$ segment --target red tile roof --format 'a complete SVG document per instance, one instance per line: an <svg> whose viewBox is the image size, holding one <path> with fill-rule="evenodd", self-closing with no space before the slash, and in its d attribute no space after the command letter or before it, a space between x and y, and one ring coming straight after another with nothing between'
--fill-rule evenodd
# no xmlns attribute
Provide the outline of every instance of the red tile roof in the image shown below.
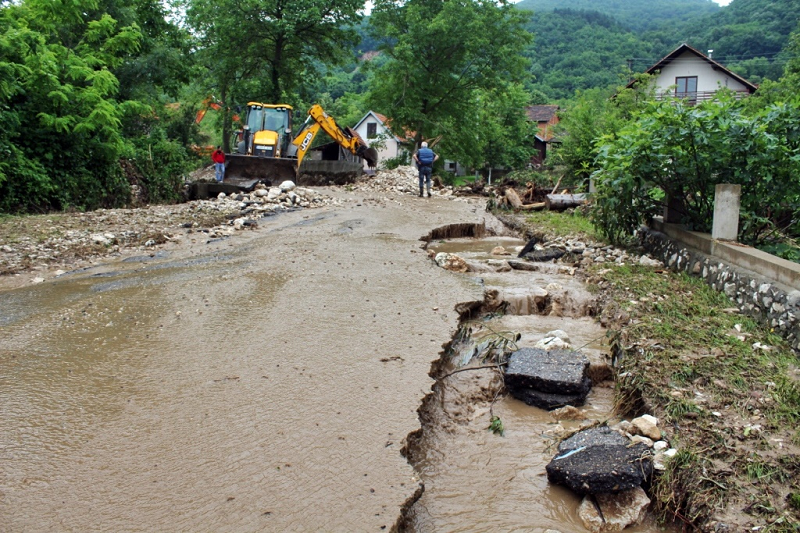
<svg viewBox="0 0 800 533"><path fill-rule="evenodd" d="M559 109L559 105L535 105L526 107L526 112L529 120L537 122L548 122L553 119Z"/></svg>

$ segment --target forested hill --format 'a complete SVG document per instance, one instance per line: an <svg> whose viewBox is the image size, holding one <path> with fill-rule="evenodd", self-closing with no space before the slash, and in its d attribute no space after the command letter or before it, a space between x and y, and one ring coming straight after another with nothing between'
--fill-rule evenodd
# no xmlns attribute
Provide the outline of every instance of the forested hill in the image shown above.
<svg viewBox="0 0 800 533"><path fill-rule="evenodd" d="M628 58L647 58L657 56L653 45L609 16L593 11L565 9L558 9L551 12L534 12L527 28L534 36L534 44L528 53L532 67L531 72L534 78L534 88L542 92L550 99L561 99L573 97L575 90L597 87L607 87L617 85L625 79Z"/></svg>
<svg viewBox="0 0 800 533"><path fill-rule="evenodd" d="M791 32L797 30L800 17L800 0L733 0L730 5L721 8L708 0L560 0L524 0L516 6L523 9L534 8L528 30L534 34L535 42L529 53L536 88L552 99L571 98L576 90L618 84L629 64L634 72L643 72L668 53L684 42L701 51L714 50L713 58L753 82L758 83L765 79L779 79L788 58L783 50Z"/></svg>
<svg viewBox="0 0 800 533"><path fill-rule="evenodd" d="M558 9L591 10L611 16L625 26L637 32L654 29L668 24L683 23L707 15L716 13L720 11L720 6L711 0L523 0L517 4L517 8L539 12L548 12Z"/></svg>

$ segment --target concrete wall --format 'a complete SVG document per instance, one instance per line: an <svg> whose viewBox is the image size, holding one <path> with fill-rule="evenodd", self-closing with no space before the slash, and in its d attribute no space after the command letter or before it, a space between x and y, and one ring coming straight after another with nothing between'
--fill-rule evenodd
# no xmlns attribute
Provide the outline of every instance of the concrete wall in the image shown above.
<svg viewBox="0 0 800 533"><path fill-rule="evenodd" d="M656 219L651 222L649 227L643 227L639 234L641 244L654 256L662 260L668 268L703 278L709 285L729 296L743 313L769 326L789 341L796 352L800 350L800 265L776 257L746 246L716 241L707 234L687 231L675 224L668 224Z"/></svg>

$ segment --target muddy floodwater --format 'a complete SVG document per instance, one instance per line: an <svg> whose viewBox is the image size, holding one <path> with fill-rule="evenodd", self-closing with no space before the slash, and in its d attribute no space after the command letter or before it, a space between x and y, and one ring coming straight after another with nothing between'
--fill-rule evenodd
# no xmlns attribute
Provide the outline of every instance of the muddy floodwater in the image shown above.
<svg viewBox="0 0 800 533"><path fill-rule="evenodd" d="M437 268L421 249L420 237L444 222L481 222L484 205L471 201L410 201L345 196L343 207L294 212L261 220L257 229L209 243L202 234L186 234L185 245L155 256L130 257L37 284L0 293L0 531L379 531L394 528L402 507L419 491L419 478L400 452L404 437L419 427L417 409L431 385L429 367L458 325L453 303L480 297L480 287Z"/></svg>
<svg viewBox="0 0 800 533"><path fill-rule="evenodd" d="M412 531L472 532L477 531L581 532L586 530L577 513L581 498L568 489L548 483L544 468L556 454L556 447L563 432L580 428L584 422L613 420L613 382L608 380L609 351L604 331L590 315L595 311L594 299L574 277L570 269L543 263L536 272L518 271L499 273L453 274L472 277L485 288L498 290L508 304L505 313L464 322L471 335L465 342L458 343L434 365L433 375L447 375L427 398L421 411L422 429L410 442L408 454L425 485L425 493L408 511L406 527ZM532 347L552 330L564 330L568 335L572 347L585 353L592 362L592 378L596 383L583 407L583 420L559 420L546 411L501 394L503 380L491 369L451 373L456 369L482 365L469 357L481 340L499 337L516 338L512 348ZM430 243L431 250L456 254L471 261L502 259L490 252L499 245L509 251L519 249L525 242L507 238L455 239ZM650 515L642 524L624 530L637 533L678 530L659 526ZM529 295L532 287L548 288L549 298L546 307L533 304ZM505 431L502 437L488 430L492 413L502 420Z"/></svg>
<svg viewBox="0 0 800 533"><path fill-rule="evenodd" d="M180 244L150 255L124 257L56 277L45 272L45 283L0 290L0 532L105 531L380 531L400 528L415 531L585 531L576 516L577 496L548 484L543 468L552 456L558 428L578 427L580 421L557 421L545 412L496 394L501 385L493 370L458 373L439 386L430 375L463 365L464 351L445 349L462 326L456 304L482 301L485 288L496 288L509 302L507 313L468 326L474 335L505 331L520 332L519 346L530 346L552 329L566 330L573 344L600 361L605 357L604 333L590 317L591 295L566 271L455 274L442 269L429 259L420 238L448 224L476 225L488 220L482 201L433 199L365 193L359 196L329 191L340 196L342 206L288 213L260 220L258 228L217 240L188 231ZM520 241L497 239L430 243L481 261L497 244L513 249ZM595 386L584 409L588 418L609 418L613 392L608 384ZM525 291L534 284L560 294L555 314L542 315ZM487 431L491 410L507 427L503 438ZM659 531L651 519L631 532Z"/></svg>

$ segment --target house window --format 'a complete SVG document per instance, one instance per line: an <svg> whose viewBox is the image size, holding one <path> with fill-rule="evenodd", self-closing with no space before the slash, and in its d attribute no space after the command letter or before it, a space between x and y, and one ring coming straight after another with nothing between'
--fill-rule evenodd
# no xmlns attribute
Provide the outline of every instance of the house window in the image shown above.
<svg viewBox="0 0 800 533"><path fill-rule="evenodd" d="M691 103L695 103L697 99L697 76L693 76L689 77L676 77L676 96L679 98L683 98L688 99Z"/></svg>
<svg viewBox="0 0 800 533"><path fill-rule="evenodd" d="M377 123L371 122L367 124L367 138L373 138L377 137Z"/></svg>

